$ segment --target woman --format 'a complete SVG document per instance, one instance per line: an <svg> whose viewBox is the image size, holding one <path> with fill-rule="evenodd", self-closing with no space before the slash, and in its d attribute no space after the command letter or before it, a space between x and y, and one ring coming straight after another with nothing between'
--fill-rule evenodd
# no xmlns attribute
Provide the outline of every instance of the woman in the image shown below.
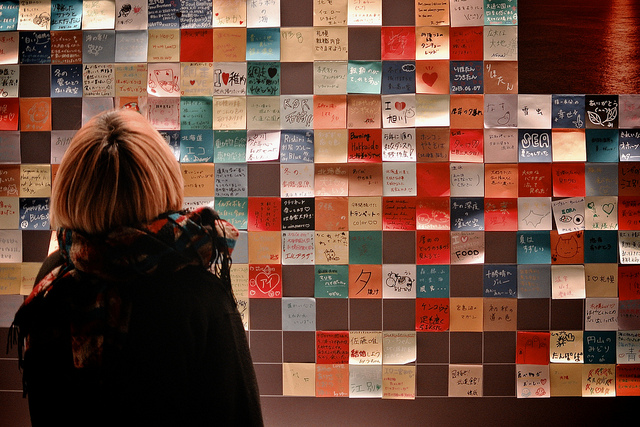
<svg viewBox="0 0 640 427"><path fill-rule="evenodd" d="M23 378L33 425L101 425L262 425L262 419L257 385L244 330L230 286L230 249L238 234L236 229L207 207L190 212L182 211L183 185L179 164L163 138L140 114L128 109L98 114L76 133L61 163L52 187L51 223L58 228L59 249L45 260L33 291L15 316L14 333L21 348L24 341Z"/></svg>

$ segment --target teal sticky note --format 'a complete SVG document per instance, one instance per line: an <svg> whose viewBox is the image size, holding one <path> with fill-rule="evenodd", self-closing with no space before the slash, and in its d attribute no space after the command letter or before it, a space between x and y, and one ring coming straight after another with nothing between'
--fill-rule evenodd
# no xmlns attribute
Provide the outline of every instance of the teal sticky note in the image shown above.
<svg viewBox="0 0 640 427"><path fill-rule="evenodd" d="M348 61L347 78L347 93L366 94L381 94L382 72L382 61Z"/></svg>
<svg viewBox="0 0 640 427"><path fill-rule="evenodd" d="M253 61L247 63L247 95L268 96L276 96L280 95L280 62Z"/></svg>
<svg viewBox="0 0 640 427"><path fill-rule="evenodd" d="M180 163L213 163L213 130L180 130Z"/></svg>
<svg viewBox="0 0 640 427"><path fill-rule="evenodd" d="M247 130L226 130L222 131L216 130L214 133L214 163L242 163L246 161Z"/></svg>
<svg viewBox="0 0 640 427"><path fill-rule="evenodd" d="M82 0L53 0L51 3L51 16L50 31L71 30L77 30L81 29L83 5Z"/></svg>
<svg viewBox="0 0 640 427"><path fill-rule="evenodd" d="M519 231L517 234L517 260L518 264L551 264L550 236L550 231L533 231Z"/></svg>
<svg viewBox="0 0 640 427"><path fill-rule="evenodd" d="M449 298L450 294L450 265L432 265L428 266L417 266L417 279L416 298Z"/></svg>
<svg viewBox="0 0 640 427"><path fill-rule="evenodd" d="M587 159L588 162L607 162L618 163L618 151L619 131L616 129L586 129L585 134L586 141Z"/></svg>
<svg viewBox="0 0 640 427"><path fill-rule="evenodd" d="M586 230L584 236L584 263L617 263L617 253L618 249L617 230Z"/></svg>
<svg viewBox="0 0 640 427"><path fill-rule="evenodd" d="M586 196L614 196L618 195L618 163L585 163L585 186Z"/></svg>
<svg viewBox="0 0 640 427"><path fill-rule="evenodd" d="M17 27L19 12L19 0L11 0L0 3L0 31L16 31Z"/></svg>
<svg viewBox="0 0 640 427"><path fill-rule="evenodd" d="M349 260L350 264L382 264L382 231L351 231L349 234Z"/></svg>
<svg viewBox="0 0 640 427"><path fill-rule="evenodd" d="M315 287L314 296L317 298L348 298L348 292L349 276L348 265L315 265Z"/></svg>
<svg viewBox="0 0 640 427"><path fill-rule="evenodd" d="M517 297L521 299L544 298L551 298L551 265L518 265L518 284L517 282L518 293Z"/></svg>
<svg viewBox="0 0 640 427"><path fill-rule="evenodd" d="M240 230L246 230L248 222L248 199L245 197L216 197L214 201L214 209L218 212L220 217L223 218Z"/></svg>
<svg viewBox="0 0 640 427"><path fill-rule="evenodd" d="M180 123L181 129L213 129L213 97L180 97Z"/></svg>
<svg viewBox="0 0 640 427"><path fill-rule="evenodd" d="M280 28L247 28L246 59L248 61L262 60L271 61L280 61Z"/></svg>

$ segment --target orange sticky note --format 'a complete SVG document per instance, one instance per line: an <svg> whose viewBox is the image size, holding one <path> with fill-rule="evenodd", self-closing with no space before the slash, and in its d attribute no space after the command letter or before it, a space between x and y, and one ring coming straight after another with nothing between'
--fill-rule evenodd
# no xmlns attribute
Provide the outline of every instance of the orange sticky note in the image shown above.
<svg viewBox="0 0 640 427"><path fill-rule="evenodd" d="M315 230L338 231L348 230L348 205L349 207L348 197L315 197L315 210L316 214L315 219Z"/></svg>
<svg viewBox="0 0 640 427"><path fill-rule="evenodd" d="M449 162L449 128L433 128L421 127L416 129L416 146L417 162Z"/></svg>
<svg viewBox="0 0 640 427"><path fill-rule="evenodd" d="M584 264L584 233L581 231L559 234L557 230L550 230L551 254L552 264Z"/></svg>
<svg viewBox="0 0 640 427"><path fill-rule="evenodd" d="M417 233L417 245L416 252L417 264L422 265L445 264L450 264L450 246L449 231L418 231Z"/></svg>
<svg viewBox="0 0 640 427"><path fill-rule="evenodd" d="M516 363L519 364L544 365L549 364L550 352L550 332L531 332L517 331L516 354Z"/></svg>
<svg viewBox="0 0 640 427"><path fill-rule="evenodd" d="M451 95L450 100L450 128L471 129L483 129L484 125L484 95Z"/></svg>
<svg viewBox="0 0 640 427"><path fill-rule="evenodd" d="M410 60L415 58L415 31L414 27L389 27L383 26L381 29L381 60Z"/></svg>
<svg viewBox="0 0 640 427"><path fill-rule="evenodd" d="M51 98L20 98L20 131L51 131Z"/></svg>
<svg viewBox="0 0 640 427"><path fill-rule="evenodd" d="M450 304L448 298L418 298L416 301L416 307L415 311L416 315L416 331L437 332L447 331L449 329L450 317Z"/></svg>
<svg viewBox="0 0 640 427"><path fill-rule="evenodd" d="M261 232L254 232L248 233L248 239L249 261L250 264L280 264L281 260L281 231L263 231Z"/></svg>
<svg viewBox="0 0 640 427"><path fill-rule="evenodd" d="M181 165L182 174L184 182L184 192L185 197L209 197L214 196L215 188L215 165L212 163L186 163Z"/></svg>
<svg viewBox="0 0 640 427"><path fill-rule="evenodd" d="M248 220L247 231L279 231L281 228L281 205L279 197L252 197L248 199Z"/></svg>
<svg viewBox="0 0 640 427"><path fill-rule="evenodd" d="M347 99L346 95L315 95L313 99L313 123L314 129L339 129L344 128L346 124L347 106Z"/></svg>
<svg viewBox="0 0 640 427"><path fill-rule="evenodd" d="M518 61L485 61L484 64L485 67L483 76L484 78L484 90L485 94L518 94Z"/></svg>
<svg viewBox="0 0 640 427"><path fill-rule="evenodd" d="M450 298L450 330L453 331L482 332L483 328L483 298L477 297L472 297L468 298Z"/></svg>
<svg viewBox="0 0 640 427"><path fill-rule="evenodd" d="M616 366L616 378L615 382L616 386L616 396L640 396L640 364L621 364Z"/></svg>
<svg viewBox="0 0 640 427"><path fill-rule="evenodd" d="M416 62L416 93L423 94L449 94L450 86L450 68L449 61L443 60L420 60Z"/></svg>
<svg viewBox="0 0 640 427"><path fill-rule="evenodd" d="M349 298L382 299L382 265L361 265L355 264L353 265L349 265Z"/></svg>
<svg viewBox="0 0 640 427"><path fill-rule="evenodd" d="M416 197L383 197L383 230L416 230Z"/></svg>
<svg viewBox="0 0 640 427"><path fill-rule="evenodd" d="M246 28L213 28L213 35L213 57L215 62L239 62L246 61Z"/></svg>
<svg viewBox="0 0 640 427"><path fill-rule="evenodd" d="M343 163L315 163L314 180L314 190L316 196L347 196L349 191L349 179L351 167Z"/></svg>
<svg viewBox="0 0 640 427"><path fill-rule="evenodd" d="M450 195L450 168L448 163L418 163L416 167L417 184L418 182L417 193L418 197L446 197Z"/></svg>
<svg viewBox="0 0 640 427"><path fill-rule="evenodd" d="M485 164L485 198L518 198L518 179L519 173L518 168L518 164Z"/></svg>
<svg viewBox="0 0 640 427"><path fill-rule="evenodd" d="M555 197L581 197L585 196L585 164L581 162L552 163L553 195Z"/></svg>
<svg viewBox="0 0 640 427"><path fill-rule="evenodd" d="M181 29L180 52L180 62L213 62L213 41L214 33L212 28L200 28L196 29Z"/></svg>

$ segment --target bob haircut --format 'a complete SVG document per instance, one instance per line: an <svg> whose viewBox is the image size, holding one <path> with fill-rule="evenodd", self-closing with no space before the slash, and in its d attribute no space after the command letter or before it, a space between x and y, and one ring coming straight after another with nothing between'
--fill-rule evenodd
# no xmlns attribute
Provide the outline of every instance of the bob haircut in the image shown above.
<svg viewBox="0 0 640 427"><path fill-rule="evenodd" d="M109 111L95 116L76 133L63 157L52 187L51 208L51 222L53 226L65 228L92 234L102 234L121 226L134 226L150 221L165 212L182 210L183 200L183 181L179 164L165 140L140 113L126 109Z"/></svg>

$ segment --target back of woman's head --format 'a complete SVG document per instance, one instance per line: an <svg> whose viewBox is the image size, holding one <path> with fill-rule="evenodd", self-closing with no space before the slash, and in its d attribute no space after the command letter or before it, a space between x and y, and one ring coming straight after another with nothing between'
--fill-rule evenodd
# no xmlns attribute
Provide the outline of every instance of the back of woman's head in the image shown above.
<svg viewBox="0 0 640 427"><path fill-rule="evenodd" d="M133 226L152 220L163 212L181 209L183 200L183 183L179 165L167 143L148 121L137 112L124 109L100 114L89 121L75 134L62 160L53 183L51 202L51 221L54 226L81 231L91 234L101 234L120 226Z"/></svg>

